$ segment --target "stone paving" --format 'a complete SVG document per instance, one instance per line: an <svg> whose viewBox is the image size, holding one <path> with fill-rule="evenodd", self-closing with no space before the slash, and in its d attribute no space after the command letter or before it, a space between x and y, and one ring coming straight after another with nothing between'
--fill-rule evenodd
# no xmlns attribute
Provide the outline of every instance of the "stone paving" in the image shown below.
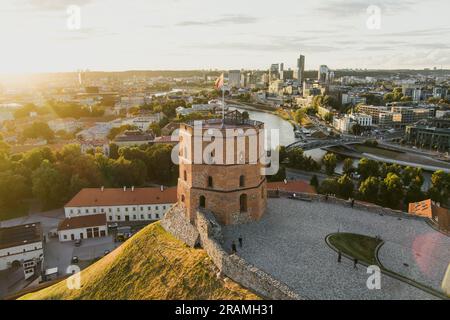
<svg viewBox="0 0 450 320"><path fill-rule="evenodd" d="M310 299L435 299L436 297L417 288L386 275L381 275L381 290L369 290L366 285L369 275L365 266L360 265L354 270L352 261L343 258L341 264L337 263L337 255L324 241L327 235L340 231L381 237L385 242L379 253L380 262L389 269L439 290L446 270L450 262L450 238L434 230L423 221L414 219L400 219L390 216L381 216L377 214L325 203L300 201L284 199L269 199L266 215L258 222L235 226L228 226L223 228L226 249L230 249L233 239L238 246L238 255L287 284L300 295ZM240 235L243 239L243 248L239 248L238 241Z"/></svg>

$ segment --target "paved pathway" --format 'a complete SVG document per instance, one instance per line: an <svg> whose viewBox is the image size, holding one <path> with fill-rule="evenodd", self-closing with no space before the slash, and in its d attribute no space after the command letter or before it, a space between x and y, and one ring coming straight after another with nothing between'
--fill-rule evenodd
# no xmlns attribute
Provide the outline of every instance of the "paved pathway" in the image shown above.
<svg viewBox="0 0 450 320"><path fill-rule="evenodd" d="M244 225L224 227L225 247L230 249L232 240L236 241L241 234L243 238L243 248L238 248L238 254L246 260L284 282L300 294L311 299L434 299L435 297L419 289L385 275L381 279L381 290L369 290L365 284L368 278L367 269L360 265L355 271L351 261L345 259L338 265L336 253L326 245L325 238L328 234L338 232L349 232L373 236L380 235L386 243L380 252L380 260L387 268L439 289L440 285L450 261L450 238L438 233L421 220L405 219L399 220L395 217L381 216L371 213L325 203L296 201L285 199L269 199L267 213L261 221Z"/></svg>

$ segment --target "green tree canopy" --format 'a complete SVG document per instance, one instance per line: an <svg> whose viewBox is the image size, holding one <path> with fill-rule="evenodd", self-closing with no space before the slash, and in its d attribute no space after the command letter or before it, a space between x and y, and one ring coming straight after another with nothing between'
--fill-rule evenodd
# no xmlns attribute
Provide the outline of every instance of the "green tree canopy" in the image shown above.
<svg viewBox="0 0 450 320"><path fill-rule="evenodd" d="M333 153L328 153L323 157L322 162L325 167L325 172L326 170L327 175L333 175L335 171L335 169L337 165L338 160L336 155Z"/></svg>

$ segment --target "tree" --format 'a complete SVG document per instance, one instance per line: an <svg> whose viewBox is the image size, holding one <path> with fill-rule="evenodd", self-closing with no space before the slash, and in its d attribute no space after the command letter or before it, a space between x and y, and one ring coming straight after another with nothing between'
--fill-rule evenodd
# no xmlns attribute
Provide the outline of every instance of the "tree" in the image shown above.
<svg viewBox="0 0 450 320"><path fill-rule="evenodd" d="M360 136L363 131L363 128L360 124L356 123L352 126L351 130L353 134L353 135L358 136Z"/></svg>
<svg viewBox="0 0 450 320"><path fill-rule="evenodd" d="M242 119L247 120L250 118L249 113L246 111L245 110L242 114Z"/></svg>
<svg viewBox="0 0 450 320"><path fill-rule="evenodd" d="M28 191L26 180L23 176L16 174L11 171L0 172L0 208L14 209L21 203L23 199L27 194L27 189Z"/></svg>
<svg viewBox="0 0 450 320"><path fill-rule="evenodd" d="M142 185L145 181L147 170L144 162L140 160L136 160L132 161L127 160L123 157L119 157L119 159L115 160L112 164L112 170L114 178L114 182L115 186L119 187L126 186L138 186Z"/></svg>
<svg viewBox="0 0 450 320"><path fill-rule="evenodd" d="M409 186L413 183L418 184L416 183L420 183L419 187L421 187L424 181L424 180L421 168L416 168L408 166L404 168L401 174L402 181L405 186Z"/></svg>
<svg viewBox="0 0 450 320"><path fill-rule="evenodd" d="M359 195L362 200L372 203L377 203L378 197L379 187L379 183L378 178L371 176L362 182L359 188Z"/></svg>
<svg viewBox="0 0 450 320"><path fill-rule="evenodd" d="M32 124L24 129L22 133L22 137L26 139L27 138L35 139L38 138L42 138L48 141L53 140L54 138L54 133L50 128L47 123L39 122L33 122Z"/></svg>
<svg viewBox="0 0 450 320"><path fill-rule="evenodd" d="M20 161L23 165L33 171L40 167L43 161L46 160L51 163L54 163L56 160L55 156L51 149L47 147L42 147L44 148L36 148L29 151L25 153Z"/></svg>
<svg viewBox="0 0 450 320"><path fill-rule="evenodd" d="M338 194L339 189L339 185L336 179L330 178L326 179L325 179L320 186L319 191L320 193L325 194L334 194L332 195Z"/></svg>
<svg viewBox="0 0 450 320"><path fill-rule="evenodd" d="M8 155L10 151L10 147L9 144L8 144L2 140L0 140L0 154Z"/></svg>
<svg viewBox="0 0 450 320"><path fill-rule="evenodd" d="M343 163L343 173L347 175L351 175L355 170L354 166L353 165L353 159L350 158L346 158Z"/></svg>
<svg viewBox="0 0 450 320"><path fill-rule="evenodd" d="M428 192L429 195L432 200L440 203L445 205L448 203L448 199L450 195L450 174L446 173L441 170L434 172L431 179L432 185Z"/></svg>
<svg viewBox="0 0 450 320"><path fill-rule="evenodd" d="M169 183L174 181L178 175L178 167L172 162L171 157L173 146L165 144L161 145L155 145L147 150L148 158L148 175L150 180L155 181L159 183Z"/></svg>
<svg viewBox="0 0 450 320"><path fill-rule="evenodd" d="M22 107L18 109L14 112L14 118L16 119L20 119L24 118L29 117L31 112L35 112L39 114L45 114L49 112L50 111L46 108L38 108L35 104L31 103L27 103L29 104L26 104Z"/></svg>
<svg viewBox="0 0 450 320"><path fill-rule="evenodd" d="M400 177L394 173L388 173L387 177L380 183L380 195L379 200L380 204L386 207L397 209L399 205L401 199L403 199L403 184Z"/></svg>
<svg viewBox="0 0 450 320"><path fill-rule="evenodd" d="M311 179L310 181L310 185L314 187L317 191L319 187L319 181L317 175L314 174Z"/></svg>
<svg viewBox="0 0 450 320"><path fill-rule="evenodd" d="M299 124L301 124L304 118L305 118L305 114L304 110L300 109L298 109L295 113L295 115L294 120Z"/></svg>
<svg viewBox="0 0 450 320"><path fill-rule="evenodd" d="M119 146L117 144L111 143L109 146L109 157L112 159L118 159L119 155Z"/></svg>
<svg viewBox="0 0 450 320"><path fill-rule="evenodd" d="M421 187L423 183L423 182L419 177L415 177L417 178L411 183L410 184L406 191L405 198L405 202L404 200L405 205L408 205L409 203L413 203L425 200L428 196L422 191Z"/></svg>
<svg viewBox="0 0 450 320"><path fill-rule="evenodd" d="M325 167L326 174L330 176L334 174L335 169L337 165L337 156L333 153L328 153L323 157L322 162Z"/></svg>
<svg viewBox="0 0 450 320"><path fill-rule="evenodd" d="M289 166L296 169L310 171L316 171L320 169L320 165L311 158L304 155L304 151L300 148L293 148L288 151L287 152L287 156L289 160Z"/></svg>
<svg viewBox="0 0 450 320"><path fill-rule="evenodd" d="M338 186L338 193L339 197L346 199L348 199L353 196L354 188L354 184L351 178L347 175L343 175L337 180Z"/></svg>
<svg viewBox="0 0 450 320"><path fill-rule="evenodd" d="M161 128L158 123L152 123L149 128L153 133L154 135L158 137L161 136Z"/></svg>
<svg viewBox="0 0 450 320"><path fill-rule="evenodd" d="M33 172L32 177L32 188L33 194L39 201L40 199L43 209L48 209L57 207L63 204L67 200L65 195L66 187L66 183L63 177L58 170L56 170L52 164L48 160L44 160L40 167Z"/></svg>
<svg viewBox="0 0 450 320"><path fill-rule="evenodd" d="M326 113L324 117L324 121L328 122L326 123L331 123L333 120L333 114L331 112L327 112L329 113Z"/></svg>
<svg viewBox="0 0 450 320"><path fill-rule="evenodd" d="M389 173L393 173L397 175L398 176L402 176L402 168L400 165L396 164L394 164L382 163L379 169L379 173L381 178L386 178Z"/></svg>
<svg viewBox="0 0 450 320"><path fill-rule="evenodd" d="M365 180L370 177L372 176L374 177L378 177L379 175L379 166L377 162L373 160L365 158L361 158L358 164L358 173L361 177L361 180Z"/></svg>

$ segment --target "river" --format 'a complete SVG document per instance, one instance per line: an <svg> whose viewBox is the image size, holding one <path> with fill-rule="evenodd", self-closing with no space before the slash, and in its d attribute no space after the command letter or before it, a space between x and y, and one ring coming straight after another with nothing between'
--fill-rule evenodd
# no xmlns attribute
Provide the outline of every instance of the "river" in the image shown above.
<svg viewBox="0 0 450 320"><path fill-rule="evenodd" d="M278 116L271 114L272 113L258 111L251 108L245 109L236 107L230 107L230 110L237 110L241 112L248 112L250 119L259 121L264 123L266 129L274 129L279 130L280 141L280 145L286 146L295 142L299 140L295 138L292 124Z"/></svg>

